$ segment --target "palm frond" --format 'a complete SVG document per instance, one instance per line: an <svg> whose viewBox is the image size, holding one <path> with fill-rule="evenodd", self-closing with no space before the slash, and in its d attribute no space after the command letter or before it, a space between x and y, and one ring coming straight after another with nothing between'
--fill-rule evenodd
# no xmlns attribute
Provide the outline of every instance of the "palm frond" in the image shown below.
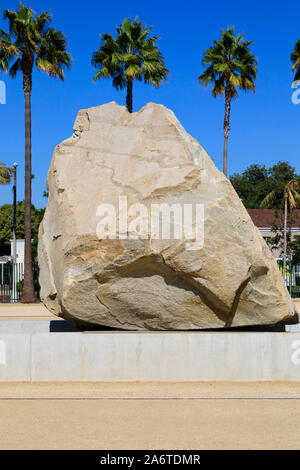
<svg viewBox="0 0 300 470"><path fill-rule="evenodd" d="M11 39L9 35L4 31L0 29L0 70L7 72L9 69L9 65L11 61L15 58L19 56L19 51L15 44Z"/></svg>
<svg viewBox="0 0 300 470"><path fill-rule="evenodd" d="M9 183L10 182L13 171L13 169L7 167L4 163L0 163L0 185L4 185Z"/></svg>
<svg viewBox="0 0 300 470"><path fill-rule="evenodd" d="M10 68L9 71L9 76L10 74L11 78L15 78L17 75L20 70L21 72L21 60L19 57Z"/></svg>
<svg viewBox="0 0 300 470"><path fill-rule="evenodd" d="M8 20L10 35L0 30L0 66L3 70L8 71L12 77L15 77L19 71L31 71L34 63L34 58L36 58L36 65L38 70L43 70L51 77L59 77L62 81L64 78L64 69L71 67L72 59L67 50L67 39L61 32L50 27L51 19L51 15L48 10L36 16L33 10L21 3L16 11L10 10L4 10L4 19ZM9 69L9 64L14 57L16 59Z"/></svg>
<svg viewBox="0 0 300 470"><path fill-rule="evenodd" d="M200 84L206 86L212 83L212 92L213 96L217 96L227 91L232 98L238 95L238 89L249 90L255 91L255 87L254 82L257 75L257 60L249 47L254 43L251 41L244 41L242 34L235 35L234 27L228 27L227 30L221 30L221 39L213 41L213 45L205 51L202 61L202 65L205 70L199 75L198 80Z"/></svg>
<svg viewBox="0 0 300 470"><path fill-rule="evenodd" d="M146 28L140 20L136 19L124 18L120 26L117 27L117 35L115 39L111 34L100 34L102 40L99 48L92 55L91 63L98 70L94 77L94 81L103 78L113 78L113 86L117 89L123 89L126 85L126 81L138 80L142 80L157 87L168 77L168 71L164 63L163 57L156 43L159 38L158 36L149 36L152 26Z"/></svg>
<svg viewBox="0 0 300 470"><path fill-rule="evenodd" d="M300 80L300 38L296 43L294 49L291 54L291 62L293 63L292 70L295 74L294 79L296 80Z"/></svg>
<svg viewBox="0 0 300 470"><path fill-rule="evenodd" d="M260 205L261 210L262 209L266 208L270 208L275 200L276 194L275 190L273 190L264 198Z"/></svg>

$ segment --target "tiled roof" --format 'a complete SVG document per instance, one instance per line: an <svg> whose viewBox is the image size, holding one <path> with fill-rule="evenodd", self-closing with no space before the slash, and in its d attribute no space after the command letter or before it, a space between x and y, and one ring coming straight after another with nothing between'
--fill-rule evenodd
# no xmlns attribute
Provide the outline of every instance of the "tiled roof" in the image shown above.
<svg viewBox="0 0 300 470"><path fill-rule="evenodd" d="M274 222L278 225L283 225L283 217L282 210L278 210L279 219L275 217L275 211L272 209L247 209L250 216L257 227L272 227ZM292 219L292 223L289 223L289 227L300 228L300 208L294 211Z"/></svg>

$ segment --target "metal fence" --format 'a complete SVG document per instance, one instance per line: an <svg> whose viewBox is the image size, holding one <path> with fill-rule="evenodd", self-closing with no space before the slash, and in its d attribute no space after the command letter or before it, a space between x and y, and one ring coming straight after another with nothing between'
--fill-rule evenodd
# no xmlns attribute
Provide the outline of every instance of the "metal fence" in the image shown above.
<svg viewBox="0 0 300 470"><path fill-rule="evenodd" d="M287 287L289 290L292 298L300 298L300 265L292 263L289 261L287 261L286 270L286 280L285 280ZM275 260L277 261L278 267L282 276L283 277L284 277L283 270L283 261L284 260L280 259Z"/></svg>
<svg viewBox="0 0 300 470"><path fill-rule="evenodd" d="M292 286L292 290L291 294L292 298L300 298L300 286L294 286L293 288Z"/></svg>
<svg viewBox="0 0 300 470"><path fill-rule="evenodd" d="M21 299L23 291L24 267L23 263L16 263L14 267L12 261L8 261L6 262L0 263L0 303L10 303L19 302ZM35 292L39 298L40 286L38 280L39 274L38 263L33 263L33 276Z"/></svg>
<svg viewBox="0 0 300 470"><path fill-rule="evenodd" d="M300 265L297 264L292 266L292 281L291 294L292 298L300 298Z"/></svg>
<svg viewBox="0 0 300 470"><path fill-rule="evenodd" d="M300 298L300 265L295 265L294 269L295 273L295 284L292 288L292 297L295 298Z"/></svg>
<svg viewBox="0 0 300 470"><path fill-rule="evenodd" d="M23 289L23 282L24 270L23 263L16 263L15 267L11 261L0 264L0 303L10 303L19 302L21 298Z"/></svg>

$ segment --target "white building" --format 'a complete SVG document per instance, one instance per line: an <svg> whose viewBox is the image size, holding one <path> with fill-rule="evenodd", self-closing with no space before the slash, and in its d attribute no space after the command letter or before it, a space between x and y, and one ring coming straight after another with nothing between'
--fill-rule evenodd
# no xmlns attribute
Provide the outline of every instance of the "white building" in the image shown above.
<svg viewBox="0 0 300 470"><path fill-rule="evenodd" d="M19 263L23 264L24 262L25 241L24 239L17 239L16 242L16 251L17 257L16 262ZM13 255L13 240L10 240L11 244L11 258Z"/></svg>

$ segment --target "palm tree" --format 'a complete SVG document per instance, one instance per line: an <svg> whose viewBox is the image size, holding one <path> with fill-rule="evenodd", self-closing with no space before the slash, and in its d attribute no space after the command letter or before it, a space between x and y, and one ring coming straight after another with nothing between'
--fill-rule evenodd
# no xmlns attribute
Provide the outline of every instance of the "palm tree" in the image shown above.
<svg viewBox="0 0 300 470"><path fill-rule="evenodd" d="M292 69L295 74L295 80L300 80L300 39L296 42L295 47L291 55L291 61L293 62L293 66Z"/></svg>
<svg viewBox="0 0 300 470"><path fill-rule="evenodd" d="M255 91L255 87L254 82L257 75L257 60L250 50L250 46L254 41L244 41L242 35L235 36L234 31L234 27L228 27L226 31L221 30L221 40L213 40L213 45L205 51L201 66L207 67L204 72L199 75L198 79L200 84L205 86L212 84L212 93L214 97L225 94L224 142L223 163L223 172L227 177L227 158L228 138L230 130L230 119L231 103L232 99L238 96L238 89Z"/></svg>
<svg viewBox="0 0 300 470"><path fill-rule="evenodd" d="M116 39L110 34L106 34L100 35L102 42L99 49L94 52L92 58L92 65L99 69L94 77L94 82L101 78L112 78L114 87L118 90L127 87L126 105L128 112L132 113L133 106L132 99L133 86L134 80L143 81L156 87L167 77L168 71L165 66L162 54L161 54L155 40L161 39L158 36L148 37L152 27L145 28L142 22L138 21L138 18L132 19L125 18L120 26L116 28L118 34Z"/></svg>
<svg viewBox="0 0 300 470"><path fill-rule="evenodd" d="M0 185L10 184L11 179L14 169L8 168L4 163L0 163Z"/></svg>
<svg viewBox="0 0 300 470"><path fill-rule="evenodd" d="M17 11L11 10L4 10L4 19L9 21L9 34L0 29L0 71L8 72L13 79L21 71L23 78L23 88L25 96L25 248L24 271L24 288L22 302L31 302L36 301L33 281L32 264L31 229L31 104L32 74L35 63L38 70L43 70L51 77L64 79L64 67L68 68L71 64L71 56L67 53L66 38L61 32L50 27L52 18L49 11L36 15L32 9L21 3Z"/></svg>
<svg viewBox="0 0 300 470"><path fill-rule="evenodd" d="M288 212L293 213L291 212L300 206L299 182L294 178L285 185L283 189L284 209L284 227L283 258L283 269L284 279L286 282L286 272L287 250L287 228ZM272 207L276 196L276 191L274 190L268 194L260 204L260 208Z"/></svg>

